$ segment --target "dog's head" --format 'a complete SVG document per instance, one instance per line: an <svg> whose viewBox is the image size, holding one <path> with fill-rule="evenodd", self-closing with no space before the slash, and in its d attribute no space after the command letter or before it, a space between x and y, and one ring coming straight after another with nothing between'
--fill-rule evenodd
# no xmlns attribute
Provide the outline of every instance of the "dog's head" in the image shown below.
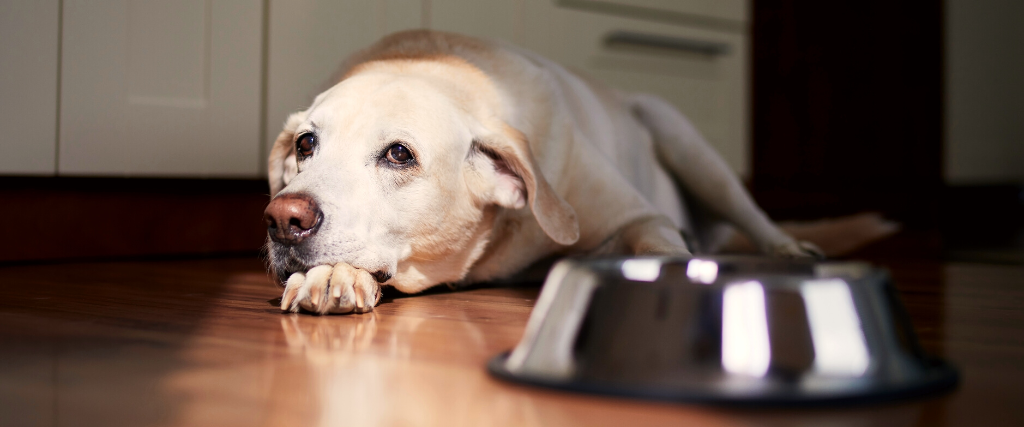
<svg viewBox="0 0 1024 427"><path fill-rule="evenodd" d="M482 253L498 210L529 208L543 232L558 244L569 245L579 239L574 210L552 190L537 166L525 136L499 119L502 107L492 83L483 73L466 63L450 59L446 61L388 61L366 64L317 98L309 109L290 116L276 141L269 158L269 178L273 199L267 210L270 266L282 280L292 273L319 265L343 262L370 272L382 283L399 273L400 263L417 266L407 287L392 283L404 290L461 279L472 261ZM441 270L423 266L450 260Z"/></svg>

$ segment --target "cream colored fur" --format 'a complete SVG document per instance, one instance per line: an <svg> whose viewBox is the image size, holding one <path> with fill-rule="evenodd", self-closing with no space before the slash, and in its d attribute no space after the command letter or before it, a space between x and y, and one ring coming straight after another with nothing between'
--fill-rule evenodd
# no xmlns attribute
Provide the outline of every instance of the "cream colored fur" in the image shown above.
<svg viewBox="0 0 1024 427"><path fill-rule="evenodd" d="M404 292L418 292L437 284L475 282L506 277L541 259L552 256L594 253L641 254L689 254L679 230L696 231L675 182L682 183L700 204L743 231L762 252L782 256L810 256L814 250L783 233L754 204L732 172L679 112L655 96L620 93L590 82L541 57L512 47L446 33L414 31L395 34L349 59L336 85L319 95L308 109L290 116L268 159L272 194L306 193L316 199L325 216L317 233L293 249L268 242L271 265L286 280L282 309L340 313L370 311L379 299L381 285L390 285ZM407 145L416 157L416 167L398 171L379 162L382 151L397 140ZM314 131L320 144L312 156L297 162L294 147L296 136ZM379 285L370 273L391 275L385 283Z"/></svg>

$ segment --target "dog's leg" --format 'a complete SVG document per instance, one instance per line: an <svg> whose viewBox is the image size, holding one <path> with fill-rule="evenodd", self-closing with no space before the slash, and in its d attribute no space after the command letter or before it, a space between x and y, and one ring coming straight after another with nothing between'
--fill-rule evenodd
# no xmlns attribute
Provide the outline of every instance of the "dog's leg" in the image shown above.
<svg viewBox="0 0 1024 427"><path fill-rule="evenodd" d="M794 240L775 225L753 201L740 182L721 157L708 144L690 122L670 104L655 96L638 94L634 99L633 110L637 117L649 130L652 134L659 159L698 201L745 232L763 253L786 257L821 256L820 251L810 244Z"/></svg>
<svg viewBox="0 0 1024 427"><path fill-rule="evenodd" d="M660 215L637 219L628 223L596 249L592 254L671 255L689 255L690 253L679 231L669 218Z"/></svg>
<svg viewBox="0 0 1024 427"><path fill-rule="evenodd" d="M312 268L305 273L293 273L287 280L281 304L282 311L297 312L300 307L308 311L324 314L331 313L341 314L353 312L360 313L370 312L379 301L381 294L380 286L371 274L364 270L355 268L345 263L340 263L333 265L323 265Z"/></svg>

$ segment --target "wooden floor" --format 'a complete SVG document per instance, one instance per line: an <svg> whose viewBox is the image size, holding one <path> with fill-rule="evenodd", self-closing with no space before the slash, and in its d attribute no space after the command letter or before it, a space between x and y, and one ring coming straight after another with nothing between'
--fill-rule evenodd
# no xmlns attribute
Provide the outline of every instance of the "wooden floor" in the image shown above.
<svg viewBox="0 0 1024 427"><path fill-rule="evenodd" d="M267 301L280 296L257 259L214 260L87 263L0 267L0 426L105 426L418 425L461 426L788 425L872 426L876 425L965 426L1024 425L1024 267L971 264L902 263L890 266L926 348L955 362L962 370L964 383L952 394L920 400L870 406L808 410L751 410L645 402L569 394L507 384L489 377L483 366L490 357L516 345L538 291L530 287L481 289L385 299L373 314L319 317L281 313Z"/></svg>

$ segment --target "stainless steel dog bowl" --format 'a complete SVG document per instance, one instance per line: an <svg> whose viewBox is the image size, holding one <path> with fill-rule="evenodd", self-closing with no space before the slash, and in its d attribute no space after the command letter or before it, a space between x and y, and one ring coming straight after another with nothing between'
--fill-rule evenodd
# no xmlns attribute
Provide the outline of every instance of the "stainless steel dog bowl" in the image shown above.
<svg viewBox="0 0 1024 427"><path fill-rule="evenodd" d="M798 262L746 257L703 257L699 258L646 258L570 259L555 264L548 276L521 341L513 351L497 355L489 364L490 373L508 380L569 390L678 401L768 405L832 403L891 399L947 390L957 385L958 374L950 365L924 355L885 271L863 263Z"/></svg>

